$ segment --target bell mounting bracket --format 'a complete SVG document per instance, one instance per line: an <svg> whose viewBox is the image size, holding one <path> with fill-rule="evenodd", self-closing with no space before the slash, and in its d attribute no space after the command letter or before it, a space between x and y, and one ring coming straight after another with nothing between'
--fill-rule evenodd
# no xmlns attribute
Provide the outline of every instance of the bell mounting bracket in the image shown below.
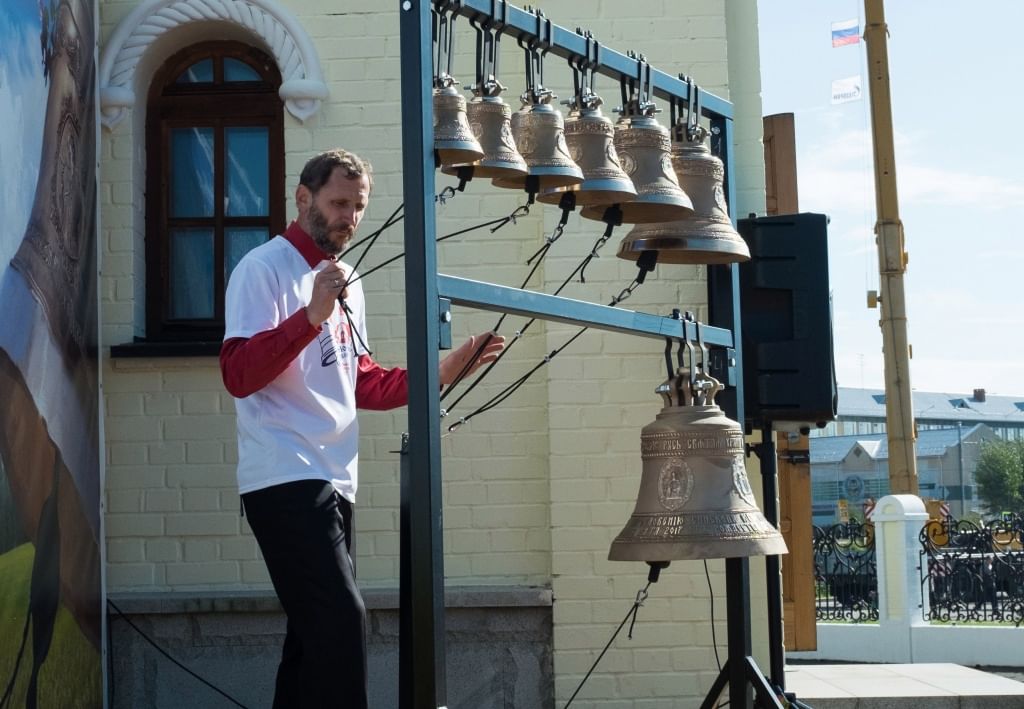
<svg viewBox="0 0 1024 709"><path fill-rule="evenodd" d="M723 387L720 381L710 374L710 355L702 328L706 328L688 311L682 314L679 309L673 309L671 318L682 323L682 335L677 341L671 337L666 337L664 356L669 381L658 388L658 392L664 397L667 405L684 406L694 406L713 405L715 397ZM673 362L672 350L678 341L678 348L675 360ZM698 361L697 351L701 353ZM690 336L691 329L694 334Z"/></svg>
<svg viewBox="0 0 1024 709"><path fill-rule="evenodd" d="M700 98L701 93L697 84L687 75L681 73L677 76L686 86L687 97L684 102L681 98L673 96L670 102L670 122L673 140L677 142L702 142L708 133L700 124L700 117L701 113Z"/></svg>
<svg viewBox="0 0 1024 709"><path fill-rule="evenodd" d="M618 110L622 115L637 116L651 116L660 111L653 101L652 74L651 66L643 54L638 54L632 50L627 50L627 56L636 62L636 75L628 78L624 73L620 78L620 87L622 102L622 107Z"/></svg>
<svg viewBox="0 0 1024 709"><path fill-rule="evenodd" d="M475 96L496 97L506 88L498 81L498 68L500 53L500 31L503 21L490 16L483 20L475 16L471 16L469 22L477 33L476 52L476 84L464 87L471 90ZM504 9L504 3L493 0Z"/></svg>
<svg viewBox="0 0 1024 709"><path fill-rule="evenodd" d="M432 37L434 44L434 74L433 83L435 88L446 88L457 82L451 75L454 39L454 23L461 5L461 0L434 0L431 13L432 21Z"/></svg>
<svg viewBox="0 0 1024 709"><path fill-rule="evenodd" d="M557 98L552 91L544 87L544 73L543 66L544 58L552 46L552 24L550 19L546 17L541 9L528 6L524 10L535 18L535 29L532 35L520 35L517 39L517 43L524 49L525 61L526 88L521 98L524 104L535 104L548 103L553 99Z"/></svg>
<svg viewBox="0 0 1024 709"><path fill-rule="evenodd" d="M568 63L573 70L574 90L574 95L572 99L562 102L572 110L591 109L597 109L603 102L601 97L596 94L593 89L595 75L601 64L601 44L594 38L590 29L585 31L580 27L576 27L575 32L585 39L584 54L579 56L569 56Z"/></svg>

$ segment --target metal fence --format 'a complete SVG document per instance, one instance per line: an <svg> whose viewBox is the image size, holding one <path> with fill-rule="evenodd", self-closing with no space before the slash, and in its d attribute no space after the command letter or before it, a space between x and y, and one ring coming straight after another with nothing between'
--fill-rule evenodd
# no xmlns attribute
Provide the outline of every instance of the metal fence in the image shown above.
<svg viewBox="0 0 1024 709"><path fill-rule="evenodd" d="M877 621L879 617L878 609L877 572L873 524L854 521L824 527L814 526L813 533L814 566L816 586L816 620L821 621L845 620L855 622Z"/></svg>
<svg viewBox="0 0 1024 709"><path fill-rule="evenodd" d="M930 609L923 616L928 620L951 622L991 622L1012 623L1019 627L1024 621L1024 514L1015 514L977 524L964 520L929 521L921 531L920 576L922 591L928 593Z"/></svg>

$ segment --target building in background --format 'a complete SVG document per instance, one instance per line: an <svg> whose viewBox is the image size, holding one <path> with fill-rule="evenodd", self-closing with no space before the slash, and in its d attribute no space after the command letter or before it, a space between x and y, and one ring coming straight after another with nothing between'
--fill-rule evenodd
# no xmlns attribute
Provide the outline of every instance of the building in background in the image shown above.
<svg viewBox="0 0 1024 709"><path fill-rule="evenodd" d="M914 414L918 432L917 457L921 498L942 501L957 518L983 513L983 506L975 493L974 472L983 442L998 440L1021 440L1024 436L1024 396L991 396L983 389L977 389L970 395L913 391ZM822 429L812 431L810 441L814 524L825 525L840 521L845 507L847 515L862 518L864 502L889 494L888 447L886 435L884 390L839 388L838 418Z"/></svg>
<svg viewBox="0 0 1024 709"><path fill-rule="evenodd" d="M842 517L864 519L864 506L889 494L888 441L884 433L848 436L818 436L810 439L811 473L814 524L824 526L843 521ZM983 506L976 496L973 475L982 444L1000 439L986 424L975 424L969 427L937 428L919 432L916 449L920 497L945 502L951 514L958 518L983 512Z"/></svg>

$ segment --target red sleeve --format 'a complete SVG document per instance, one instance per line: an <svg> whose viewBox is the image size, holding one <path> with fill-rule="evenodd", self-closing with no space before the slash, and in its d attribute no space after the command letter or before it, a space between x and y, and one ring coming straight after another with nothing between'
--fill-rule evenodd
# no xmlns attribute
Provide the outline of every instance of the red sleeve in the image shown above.
<svg viewBox="0 0 1024 709"><path fill-rule="evenodd" d="M361 355L358 360L358 372L356 390L356 398L357 408L373 410L387 410L406 405L408 400L408 387L407 370L402 368L385 368L378 364L368 355Z"/></svg>
<svg viewBox="0 0 1024 709"><path fill-rule="evenodd" d="M301 308L275 328L258 333L250 338L230 338L223 343L220 355L220 364L225 387L235 398L244 398L262 389L284 371L288 365L320 332L320 328L311 326L307 318L305 308Z"/></svg>

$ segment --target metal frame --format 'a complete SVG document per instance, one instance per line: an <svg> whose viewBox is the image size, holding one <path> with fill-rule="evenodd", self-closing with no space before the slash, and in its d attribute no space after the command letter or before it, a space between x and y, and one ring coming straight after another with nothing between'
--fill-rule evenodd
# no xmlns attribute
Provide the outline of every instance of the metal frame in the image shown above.
<svg viewBox="0 0 1024 709"><path fill-rule="evenodd" d="M585 59L589 47L586 37L551 23L540 11L532 13L498 0L400 0L403 185L405 197L405 222L407 349L409 372L409 431L403 442L401 461L400 664L399 706L403 709L435 709L446 706L444 610L438 347L446 335L447 301L476 308L514 313L647 337L696 339L693 323L443 275L437 272L432 107L432 60L431 9L435 7L467 17L563 58ZM728 681L732 707L750 706L750 685L761 695L765 682L750 657L749 569L747 559L727 559L726 563L729 618L729 660L715 684L720 691ZM737 266L709 266L709 326L700 329L706 343L728 349L735 376L726 382L734 387L722 403L727 413L742 422L742 359ZM698 96L702 115L711 121L715 152L724 162L728 205L735 205L732 146L732 104L701 89ZM637 59L602 46L595 71L614 78L636 77L643 64ZM651 89L656 96L687 103L690 84L651 67Z"/></svg>

